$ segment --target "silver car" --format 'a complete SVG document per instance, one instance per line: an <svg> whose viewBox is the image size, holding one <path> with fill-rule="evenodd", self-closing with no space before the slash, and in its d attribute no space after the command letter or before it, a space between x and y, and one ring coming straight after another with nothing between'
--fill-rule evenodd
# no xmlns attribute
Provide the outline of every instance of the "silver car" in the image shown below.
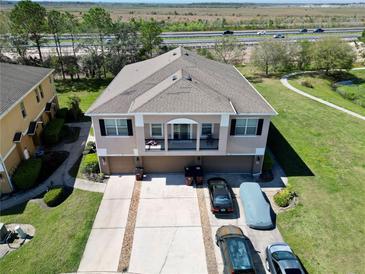
<svg viewBox="0 0 365 274"><path fill-rule="evenodd" d="M291 249L286 243L275 243L270 245L266 249L266 265L268 270L273 274L306 274L298 258Z"/></svg>

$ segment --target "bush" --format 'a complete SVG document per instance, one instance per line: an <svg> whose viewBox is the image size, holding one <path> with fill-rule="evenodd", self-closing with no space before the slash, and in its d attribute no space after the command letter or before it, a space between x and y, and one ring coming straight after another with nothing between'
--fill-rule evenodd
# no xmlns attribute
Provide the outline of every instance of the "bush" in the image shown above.
<svg viewBox="0 0 365 274"><path fill-rule="evenodd" d="M56 114L56 117L59 118L66 120L66 119L68 115L69 110L66 108L62 108L58 110Z"/></svg>
<svg viewBox="0 0 365 274"><path fill-rule="evenodd" d="M84 155L92 153L96 153L96 146L95 142L91 141L87 142L87 144L83 152Z"/></svg>
<svg viewBox="0 0 365 274"><path fill-rule="evenodd" d="M21 163L16 170L13 176L13 181L18 190L26 190L31 188L36 185L36 183L40 173L42 165L42 160L37 158L30 158L32 159L25 160L21 162Z"/></svg>
<svg viewBox="0 0 365 274"><path fill-rule="evenodd" d="M51 189L44 195L43 199L46 204L51 207L55 206L59 204L58 201L62 198L64 190L62 187L59 187Z"/></svg>
<svg viewBox="0 0 365 274"><path fill-rule="evenodd" d="M39 177L39 181L41 182L45 180L53 174L58 168L67 158L69 156L69 152L65 151L51 151L49 152L45 152L43 156L41 158L42 162L42 166L41 171Z"/></svg>
<svg viewBox="0 0 365 274"><path fill-rule="evenodd" d="M272 169L272 167L274 163L274 161L268 153L266 152L264 157L263 166L262 170L265 171L271 171Z"/></svg>
<svg viewBox="0 0 365 274"><path fill-rule="evenodd" d="M99 167L97 155L94 153L90 154L88 154L84 156L84 158L81 163L81 172L85 174L96 174L100 172Z"/></svg>
<svg viewBox="0 0 365 274"><path fill-rule="evenodd" d="M306 87L309 88L314 88L313 84L308 80L303 80L302 82L301 80L301 85Z"/></svg>
<svg viewBox="0 0 365 274"><path fill-rule="evenodd" d="M295 195L289 188L286 188L281 190L274 195L274 200L277 205L281 207L287 207L289 204L291 200Z"/></svg>
<svg viewBox="0 0 365 274"><path fill-rule="evenodd" d="M44 140L47 145L53 145L58 143L62 137L62 129L64 125L64 119L58 118L51 120L46 126L44 130Z"/></svg>

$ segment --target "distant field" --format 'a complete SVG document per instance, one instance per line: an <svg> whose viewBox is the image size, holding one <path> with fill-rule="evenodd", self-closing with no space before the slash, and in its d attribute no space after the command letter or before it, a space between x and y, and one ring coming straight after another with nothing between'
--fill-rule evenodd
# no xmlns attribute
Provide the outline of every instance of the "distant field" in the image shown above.
<svg viewBox="0 0 365 274"><path fill-rule="evenodd" d="M233 29L272 28L285 28L316 27L330 27L365 26L365 5L351 6L334 6L330 7L312 6L314 7L275 5L253 5L231 4L216 4L174 5L118 4L103 4L102 6L110 12L113 19L119 19L126 21L133 19L153 19L164 22L164 29L168 31L191 30L203 30L231 28ZM91 4L71 3L49 3L44 6L48 9L66 10L78 16L91 7ZM6 12L10 10L14 5L3 3L0 9Z"/></svg>

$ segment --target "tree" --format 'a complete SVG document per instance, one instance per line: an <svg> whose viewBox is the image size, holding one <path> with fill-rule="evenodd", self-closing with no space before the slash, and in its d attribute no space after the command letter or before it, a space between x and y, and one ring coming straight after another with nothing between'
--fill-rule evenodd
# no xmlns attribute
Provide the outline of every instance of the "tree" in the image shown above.
<svg viewBox="0 0 365 274"><path fill-rule="evenodd" d="M316 42L313 46L312 54L313 64L316 70L325 70L327 74L330 70L339 69L350 69L356 59L354 51L350 45L339 38L335 37L327 37Z"/></svg>
<svg viewBox="0 0 365 274"><path fill-rule="evenodd" d="M299 45L298 55L297 66L299 70L307 70L310 68L311 62L311 57L312 43L307 40L305 40L300 42L299 41L298 47Z"/></svg>
<svg viewBox="0 0 365 274"><path fill-rule="evenodd" d="M219 60L225 63L233 64L237 64L242 63L244 55L245 55L245 47L241 44L239 44L238 39L233 36L225 36L219 40L217 40L214 46L214 51Z"/></svg>
<svg viewBox="0 0 365 274"><path fill-rule="evenodd" d="M105 62L104 43L104 39L105 35L109 34L112 24L112 20L109 13L104 9L99 7L93 7L88 10L83 16L84 24L89 28L94 31L97 31L99 39L99 41L101 49L101 58L104 76L105 79L106 77L106 67Z"/></svg>
<svg viewBox="0 0 365 274"><path fill-rule="evenodd" d="M163 39L159 36L162 32L162 30L158 22L152 20L150 21L142 21L140 25L139 29L141 36L142 50L142 54L147 53L148 57L152 57L153 55L154 50L159 47Z"/></svg>
<svg viewBox="0 0 365 274"><path fill-rule="evenodd" d="M77 121L81 116L82 112L79 105L81 101L79 97L74 95L69 97L68 98L67 104L70 112L72 116L74 121Z"/></svg>
<svg viewBox="0 0 365 274"><path fill-rule="evenodd" d="M40 61L43 62L42 54L41 49L41 45L43 42L42 38L42 34L46 31L46 9L39 4L28 0L22 0L14 6L10 13L11 29L12 34L16 36L27 37L36 44L38 51Z"/></svg>
<svg viewBox="0 0 365 274"><path fill-rule="evenodd" d="M47 18L48 20L48 29L51 34L53 34L57 54L60 66L63 79L65 79L65 74L63 61L62 54L62 50L59 35L60 37L60 34L64 33L65 29L66 19L64 14L60 12L55 10L51 10L48 14Z"/></svg>
<svg viewBox="0 0 365 274"><path fill-rule="evenodd" d="M73 15L67 11L65 13L65 28L66 30L71 36L72 49L73 53L74 60L76 60L76 65L78 59L76 54L75 37L75 36L79 29L80 25L78 19ZM79 77L79 73L77 70L76 74L78 79L81 77Z"/></svg>

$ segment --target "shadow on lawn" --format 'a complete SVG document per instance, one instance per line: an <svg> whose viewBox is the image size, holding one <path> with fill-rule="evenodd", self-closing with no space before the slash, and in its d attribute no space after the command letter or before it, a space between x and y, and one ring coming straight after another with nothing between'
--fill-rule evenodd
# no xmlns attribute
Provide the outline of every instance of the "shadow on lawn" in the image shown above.
<svg viewBox="0 0 365 274"><path fill-rule="evenodd" d="M56 85L57 93L74 92L84 91L91 92L98 92L101 88L105 88L111 82L112 78L102 79L95 79L83 78L85 79L73 80L69 79L63 80L57 80L55 81Z"/></svg>
<svg viewBox="0 0 365 274"><path fill-rule="evenodd" d="M268 140L268 145L271 150L274 154L278 160L285 172L287 177L296 176L314 176L314 173L310 169L300 157L294 149L280 132L271 122L270 126Z"/></svg>

